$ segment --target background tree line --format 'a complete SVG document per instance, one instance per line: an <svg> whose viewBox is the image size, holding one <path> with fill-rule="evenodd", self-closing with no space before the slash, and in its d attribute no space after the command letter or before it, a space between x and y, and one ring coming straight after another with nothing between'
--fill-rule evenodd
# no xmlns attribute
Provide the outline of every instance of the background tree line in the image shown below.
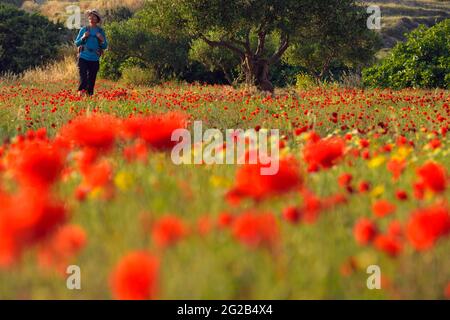
<svg viewBox="0 0 450 320"><path fill-rule="evenodd" d="M211 81L219 83L241 81L257 86L262 90L273 91L273 84L278 86L289 84L300 71L307 72L320 80L349 69L359 69L373 61L373 56L380 44L379 37L365 26L368 15L363 7L353 0L330 0L321 2L310 0L282 0L278 1L258 0L211 0L207 1L197 0L182 1L174 0L156 0L149 2L130 19L110 24L106 27L110 34L110 50L106 58L110 64L102 69L102 74L107 77L116 78L131 69L135 75L137 70L145 70L157 80L173 76L190 80Z"/></svg>

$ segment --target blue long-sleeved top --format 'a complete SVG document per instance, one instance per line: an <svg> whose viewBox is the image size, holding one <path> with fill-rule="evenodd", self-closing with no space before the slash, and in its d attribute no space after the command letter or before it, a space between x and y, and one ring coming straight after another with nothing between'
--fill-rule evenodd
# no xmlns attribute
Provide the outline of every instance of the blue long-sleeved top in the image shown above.
<svg viewBox="0 0 450 320"><path fill-rule="evenodd" d="M99 61L99 57L96 50L102 49L106 49L108 45L105 33L102 28L96 27L95 28L89 27L82 27L75 41L75 45L78 47L82 45L84 48L79 57L89 61ZM99 32L103 35L104 41L100 46L98 39L95 35ZM90 34L89 39L82 40L83 35L88 31L89 28Z"/></svg>

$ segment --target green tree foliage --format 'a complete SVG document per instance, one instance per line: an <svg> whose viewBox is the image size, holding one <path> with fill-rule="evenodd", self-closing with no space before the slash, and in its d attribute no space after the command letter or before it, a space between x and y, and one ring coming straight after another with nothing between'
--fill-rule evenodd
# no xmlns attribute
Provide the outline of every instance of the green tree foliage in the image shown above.
<svg viewBox="0 0 450 320"><path fill-rule="evenodd" d="M192 41L189 53L189 57L191 60L200 62L208 69L212 72L215 71L219 71L223 72L226 78L229 83L234 83L236 79L235 78L242 75L237 76L241 70L241 59L230 50L224 50L219 47L212 47L201 39L196 39ZM271 36L266 39L266 43L265 45L266 51L272 54L276 51L279 40L277 36ZM208 35L208 38L218 40L220 39L220 35L211 31ZM256 46L258 38L251 34L250 41L251 46ZM278 65L278 69L283 69Z"/></svg>
<svg viewBox="0 0 450 320"><path fill-rule="evenodd" d="M203 65L211 72L217 71L221 71L225 76L229 84L234 83L236 70L239 64L239 59L234 55L230 52L224 52L218 48L212 48L202 40L198 39L192 42L189 52L189 57L191 60L200 62Z"/></svg>
<svg viewBox="0 0 450 320"><path fill-rule="evenodd" d="M195 41L201 40L211 47L217 48L222 52L228 51L232 53L239 59L241 67L245 74L247 83L257 85L261 90L273 91L273 87L269 79L269 70L278 63L288 48L293 45L301 46L305 38L311 44L313 38L325 30L331 31L329 39L324 39L321 45L332 39L333 43L331 52L340 51L342 47L350 47L355 45L354 40L359 34L354 31L366 26L366 10L353 0L330 0L324 1L306 0L155 0L146 4L140 15L159 32L174 38L187 37ZM268 45L270 37L278 39L275 50L271 51ZM351 56L350 49L346 56ZM339 46L334 43L339 41ZM205 60L211 61L211 57ZM350 36L350 40L345 39Z"/></svg>
<svg viewBox="0 0 450 320"><path fill-rule="evenodd" d="M147 69L154 73L161 79L167 78L168 74L178 74L184 69L186 64L189 46L189 39L180 39L174 40L152 31L151 28L147 28L140 19L133 18L128 20L105 25L105 30L107 34L109 43L109 48L103 58L104 62L101 67L101 75L108 78L116 79L120 77L122 72L125 68L136 67L143 69Z"/></svg>
<svg viewBox="0 0 450 320"><path fill-rule="evenodd" d="M19 73L31 67L40 65L53 58L56 58L58 46L63 43L66 33L61 24L55 24L51 22L44 17L36 14L29 14L10 5L0 3L0 72L10 72Z"/></svg>
<svg viewBox="0 0 450 320"><path fill-rule="evenodd" d="M396 45L389 56L382 60L380 64L371 67L363 71L363 78L365 85L373 87L390 87L396 89L408 87L417 87L432 88L437 87L450 88L450 19L447 19L432 27L428 28L422 25L407 35L407 41Z"/></svg>
<svg viewBox="0 0 450 320"><path fill-rule="evenodd" d="M323 79L331 69L360 69L373 61L375 52L381 47L381 39L377 34L366 27L367 15L364 10L355 10L354 5L351 1L343 1L338 7L334 7L334 1L324 1L323 8L327 13L325 18L320 15L312 16L314 28L308 26L301 32L298 40L290 46L285 55L284 60L291 65L304 67L312 75L319 79Z"/></svg>

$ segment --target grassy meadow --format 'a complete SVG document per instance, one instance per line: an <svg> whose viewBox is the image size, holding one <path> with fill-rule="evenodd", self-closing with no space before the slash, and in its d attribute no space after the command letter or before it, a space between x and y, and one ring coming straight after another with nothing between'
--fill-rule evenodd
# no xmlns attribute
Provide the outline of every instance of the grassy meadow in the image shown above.
<svg viewBox="0 0 450 320"><path fill-rule="evenodd" d="M0 239L0 299L94 299L127 298L184 299L441 299L449 295L450 266L448 170L450 166L448 130L450 94L443 90L367 90L333 87L321 87L304 90L278 90L274 98L231 87L168 83L153 87L132 87L100 80L94 98L80 98L75 93L76 82L72 80L48 79L44 82L1 82L0 88L0 199L3 203L0 216L0 232L11 232L11 243ZM267 180L247 173L248 165L174 165L170 157L170 148L155 147L154 139L167 139L164 116L168 113L183 114L190 129L193 120L201 120L205 129L280 129L280 156L292 166ZM37 219L45 219L49 203L40 207L40 197L56 199L65 215L53 225L37 223L19 227L5 218L12 212L36 211ZM145 128L140 137L126 138L119 134L129 119L151 117L163 117ZM67 290L66 265L78 265L81 271L81 290ZM379 265L382 277L381 290L369 290L366 284L369 265ZM128 259L130 274L121 274L119 263L132 252L140 252L142 261ZM59 154L42 155L33 148L35 143ZM230 190L240 189L238 201L231 201ZM19 203L22 196L37 206L30 208ZM95 160L86 160L93 148Z"/></svg>

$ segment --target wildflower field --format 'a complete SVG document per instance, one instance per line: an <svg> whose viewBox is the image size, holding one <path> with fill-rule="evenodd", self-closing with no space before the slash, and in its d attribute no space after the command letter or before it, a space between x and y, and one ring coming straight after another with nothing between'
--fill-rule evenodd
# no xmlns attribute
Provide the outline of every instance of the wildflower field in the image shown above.
<svg viewBox="0 0 450 320"><path fill-rule="evenodd" d="M93 98L79 98L73 89L76 83L16 84L0 83L0 299L397 299L444 299L450 297L450 270L449 155L450 93L443 90L368 90L336 88L320 88L301 91L281 91L273 98L229 87L167 84L152 88L132 88L102 81ZM171 159L171 133L178 128L192 129L192 122L203 121L204 128L231 129L281 130L279 172L272 176L261 176L261 164L225 165L175 165ZM81 290L67 289L68 266L78 266L81 273ZM367 267L376 265L381 269L381 289L369 290Z"/></svg>

